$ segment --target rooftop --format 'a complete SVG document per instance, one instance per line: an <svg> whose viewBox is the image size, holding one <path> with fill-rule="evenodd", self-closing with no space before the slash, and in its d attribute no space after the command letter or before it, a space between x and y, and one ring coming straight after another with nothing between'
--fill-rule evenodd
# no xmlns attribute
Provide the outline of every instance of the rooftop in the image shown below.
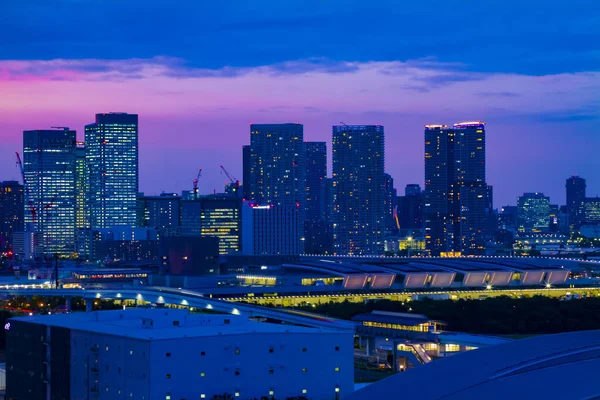
<svg viewBox="0 0 600 400"><path fill-rule="evenodd" d="M253 321L240 316L225 314L198 314L190 313L186 310L132 308L124 310L46 315L37 315L13 318L12 320L67 328L77 330L142 340L162 340L223 335L239 335L251 333L294 333L335 332L322 329Z"/></svg>
<svg viewBox="0 0 600 400"><path fill-rule="evenodd" d="M415 326L434 321L423 314L417 314L393 312L377 311L373 311L370 313L355 315L352 319L353 321L362 322L366 321L404 325L409 326Z"/></svg>

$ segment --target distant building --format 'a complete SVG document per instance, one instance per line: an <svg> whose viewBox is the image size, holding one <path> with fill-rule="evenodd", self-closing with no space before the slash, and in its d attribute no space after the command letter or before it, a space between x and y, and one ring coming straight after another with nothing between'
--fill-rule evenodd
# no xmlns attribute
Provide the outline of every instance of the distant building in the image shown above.
<svg viewBox="0 0 600 400"><path fill-rule="evenodd" d="M296 123L287 123L285 124L251 124L250 129L250 195L247 199L261 206L268 206L272 205L292 210L298 214L294 237L299 241L295 247L304 252L304 219L306 192L306 153L303 132L303 125Z"/></svg>
<svg viewBox="0 0 600 400"><path fill-rule="evenodd" d="M518 203L517 220L519 228L527 232L538 232L547 231L549 224L550 199L542 193L525 193L518 198Z"/></svg>
<svg viewBox="0 0 600 400"><path fill-rule="evenodd" d="M142 227L159 229L164 236L173 236L179 234L180 228L180 211L181 197L174 193L162 193L158 196L142 196L138 197L138 226Z"/></svg>
<svg viewBox="0 0 600 400"><path fill-rule="evenodd" d="M502 207L498 215L498 225L499 229L504 230L515 232L517 227L517 222L518 206L507 206Z"/></svg>
<svg viewBox="0 0 600 400"><path fill-rule="evenodd" d="M243 148L242 160L243 172L243 180L242 184L243 192L243 199L250 199L252 195L251 182L251 149L250 145L244 145Z"/></svg>
<svg viewBox="0 0 600 400"><path fill-rule="evenodd" d="M305 239L304 252L308 254L326 254L330 249L326 247L328 230L325 216L326 200L324 197L324 181L327 177L327 155L325 142L306 142L306 194L305 221L304 225L305 229Z"/></svg>
<svg viewBox="0 0 600 400"><path fill-rule="evenodd" d="M163 271L173 275L182 275L186 276L203 275L216 275L220 273L219 252L219 238L208 236L204 237L184 236L180 237L166 237L161 242L161 263Z"/></svg>
<svg viewBox="0 0 600 400"><path fill-rule="evenodd" d="M93 229L79 230L78 235L79 256L86 261L95 262L105 262L155 260L159 259L160 232L156 229L148 228L132 228L125 226L116 226L111 228Z"/></svg>
<svg viewBox="0 0 600 400"><path fill-rule="evenodd" d="M0 183L0 253L8 251L13 249L13 233L24 231L24 187L18 181L5 181Z"/></svg>
<svg viewBox="0 0 600 400"><path fill-rule="evenodd" d="M405 195L397 197L397 212L400 229L421 229L423 226L423 195L420 186L417 184L408 184L405 189Z"/></svg>
<svg viewBox="0 0 600 400"><path fill-rule="evenodd" d="M383 196L384 200L384 214L385 228L387 233L397 230L395 218L395 212L397 205L397 192L394 186L394 182L392 176L389 174L385 173L384 176Z"/></svg>
<svg viewBox="0 0 600 400"><path fill-rule="evenodd" d="M35 252L49 257L54 255L69 256L75 251L76 203L75 179L76 159L76 132L67 128L46 130L23 131L23 161L25 177L25 202L27 206L25 212L25 222L41 235L40 250Z"/></svg>
<svg viewBox="0 0 600 400"><path fill-rule="evenodd" d="M120 225L136 227L137 199L139 183L138 158L138 115L123 113L96 114L96 122L85 126L86 161L88 166L89 180L89 193L87 201L89 210L91 229L109 228Z"/></svg>
<svg viewBox="0 0 600 400"><path fill-rule="evenodd" d="M76 229L84 229L89 228L89 217L86 202L86 197L89 190L89 185L86 160L85 145L83 142L77 142L75 153L75 184L76 206Z"/></svg>
<svg viewBox="0 0 600 400"><path fill-rule="evenodd" d="M591 198L587 198L584 200L583 213L581 217L580 221L584 222L589 225L600 225L600 197L595 197Z"/></svg>
<svg viewBox="0 0 600 400"><path fill-rule="evenodd" d="M308 397L318 400L331 399L353 392L353 336L351 331L314 328L254 321L234 315L190 313L186 310L138 308L134 309L13 318L7 333L7 397L18 399L145 399L149 400L210 399L225 393L239 399Z"/></svg>
<svg viewBox="0 0 600 400"><path fill-rule="evenodd" d="M484 254L484 234L486 227L488 204L488 187L485 176L485 124L481 121L457 123L451 128L446 125L425 125L425 188L424 209L427 249L435 256L443 252L455 252L471 255Z"/></svg>
<svg viewBox="0 0 600 400"><path fill-rule="evenodd" d="M571 176L566 181L566 202L571 224L577 227L584 222L584 204L586 197L586 180L577 176Z"/></svg>
<svg viewBox="0 0 600 400"><path fill-rule="evenodd" d="M380 125L338 125L332 127L332 171L334 195L333 230L334 252L340 255L378 255L384 252L384 242L386 213L384 195L384 164L385 148L384 127Z"/></svg>
<svg viewBox="0 0 600 400"><path fill-rule="evenodd" d="M211 236L219 238L219 250L220 254L231 254L241 251L242 247L242 199L236 196L218 194L216 195L205 195L196 200L186 201L182 201L181 206L181 234L185 236L201 236L206 237Z"/></svg>
<svg viewBox="0 0 600 400"><path fill-rule="evenodd" d="M244 255L294 255L301 254L297 235L299 222L299 214L294 206L262 206L249 202L245 202L243 206L242 215L242 224L243 228L242 237L242 250Z"/></svg>

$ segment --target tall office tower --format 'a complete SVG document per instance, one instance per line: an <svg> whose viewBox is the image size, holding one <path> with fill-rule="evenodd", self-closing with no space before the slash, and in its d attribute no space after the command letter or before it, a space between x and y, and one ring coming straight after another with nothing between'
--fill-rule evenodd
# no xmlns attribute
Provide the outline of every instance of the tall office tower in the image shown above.
<svg viewBox="0 0 600 400"><path fill-rule="evenodd" d="M242 183L243 197L245 199L249 199L251 195L252 190L251 189L251 145L244 145L242 149L243 149L242 155L243 179Z"/></svg>
<svg viewBox="0 0 600 400"><path fill-rule="evenodd" d="M408 184L405 189L405 196L399 196L397 199L398 206L397 210L400 229L409 229L414 230L423 228L423 194L420 185L416 184Z"/></svg>
<svg viewBox="0 0 600 400"><path fill-rule="evenodd" d="M21 232L24 228L24 187L18 181L5 181L0 183L0 253L13 249L13 236L14 232Z"/></svg>
<svg viewBox="0 0 600 400"><path fill-rule="evenodd" d="M425 190L424 213L426 236L426 246L432 255L438 255L443 252L460 252L464 254L482 254L484 250L484 238L482 234L485 230L488 190L485 180L485 126L483 122L478 121L454 124L453 128L443 125L425 125Z"/></svg>
<svg viewBox="0 0 600 400"><path fill-rule="evenodd" d="M121 225L132 227L136 227L136 209L139 180L138 167L138 115L123 113L97 114L95 123L86 125L85 130L86 158L89 183L89 192L87 202L90 218L90 226L94 229L111 227Z"/></svg>
<svg viewBox="0 0 600 400"><path fill-rule="evenodd" d="M308 254L325 254L327 250L325 246L327 242L327 229L325 215L325 203L323 187L327 172L326 142L306 142L306 196L305 219L305 240L304 251Z"/></svg>
<svg viewBox="0 0 600 400"><path fill-rule="evenodd" d="M332 127L332 159L333 169L332 173L334 190L334 221L333 230L334 250L336 254L375 255L382 254L384 249L385 216L384 185L384 127L379 125L340 125Z"/></svg>
<svg viewBox="0 0 600 400"><path fill-rule="evenodd" d="M173 236L178 235L180 228L180 211L181 197L174 193L161 193L161 196L138 196L138 226L142 227L158 229L163 236Z"/></svg>
<svg viewBox="0 0 600 400"><path fill-rule="evenodd" d="M584 216L584 204L586 196L586 183L585 179L577 176L572 176L566 180L566 206L567 204L571 224L576 227L580 226L584 222L583 218Z"/></svg>
<svg viewBox="0 0 600 400"><path fill-rule="evenodd" d="M89 185L87 178L87 167L85 149L85 144L82 142L77 142L75 153L75 182L76 204L76 229L84 229L89 228L89 216L87 213L86 201Z"/></svg>
<svg viewBox="0 0 600 400"><path fill-rule="evenodd" d="M550 199L542 193L525 193L518 198L517 207L517 220L518 228L526 232L535 232L546 231L549 226Z"/></svg>
<svg viewBox="0 0 600 400"><path fill-rule="evenodd" d="M292 123L284 124L251 124L250 129L250 198L258 205L271 205L281 207L286 207L298 214L297 232L292 235L299 241L297 248L301 254L304 250L304 220L306 189L306 153L303 138L303 125Z"/></svg>
<svg viewBox="0 0 600 400"><path fill-rule="evenodd" d="M390 232L397 229L395 218L395 212L397 204L397 193L394 187L394 182L392 176L386 173L384 175L383 191L384 205L384 214L385 212L384 223L385 228L384 235L386 232Z"/></svg>
<svg viewBox="0 0 600 400"><path fill-rule="evenodd" d="M62 128L51 130L32 130L23 132L23 160L26 186L25 195L25 222L33 224L33 230L41 235L41 240L38 244L39 248L34 252L47 256L60 255L64 256L72 254L75 250L76 202L75 178L76 174L76 132L67 128Z"/></svg>
<svg viewBox="0 0 600 400"><path fill-rule="evenodd" d="M600 225L600 197L592 197L590 198L586 198L584 203L583 212L584 213L581 219L582 223L593 225Z"/></svg>

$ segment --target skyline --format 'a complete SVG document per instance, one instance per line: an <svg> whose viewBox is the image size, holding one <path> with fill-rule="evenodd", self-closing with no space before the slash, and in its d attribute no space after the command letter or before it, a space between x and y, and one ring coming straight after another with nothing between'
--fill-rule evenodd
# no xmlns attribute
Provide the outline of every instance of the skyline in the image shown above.
<svg viewBox="0 0 600 400"><path fill-rule="evenodd" d="M328 176L331 172L331 125L344 124L384 124L386 132L386 169L401 192L406 184L423 184L423 125L478 120L487 122L487 181L494 186L494 207L515 203L522 192L544 192L554 203L565 204L565 179L574 174L587 178L589 196L600 194L600 161L596 156L600 95L600 72L596 39L600 33L593 16L598 5L588 1L575 2L593 12L579 13L575 6L566 10L558 4L545 4L542 12L534 2L522 5L513 13L508 6L472 5L454 8L436 1L436 14L426 5L409 4L406 9L396 10L391 2L377 2L366 8L354 3L344 5L313 3L305 8L272 2L268 18L260 14L263 9L243 2L223 13L223 5L190 5L174 10L164 10L158 3L144 2L143 18L132 24L120 23L139 11L135 2L124 4L61 0L51 7L38 0L36 8L14 3L0 17L0 45L0 92L0 158L1 180L20 180L13 153L22 150L20 139L23 131L68 125L82 140L84 128L97 113L118 111L140 114L140 190L148 194L189 190L198 168L203 168L200 193L220 192L226 179L218 166L222 165L239 180L242 176L242 145L249 143L249 124L297 122L304 124L305 140L328 142ZM345 21L356 22L376 15L372 29L363 32L343 30ZM470 19L458 29L437 30L428 28L445 21L461 20L467 11ZM115 14L112 30L95 33L103 17ZM73 24L47 25L62 14ZM80 18L93 12L98 18ZM28 19L28 27L17 22Z"/></svg>

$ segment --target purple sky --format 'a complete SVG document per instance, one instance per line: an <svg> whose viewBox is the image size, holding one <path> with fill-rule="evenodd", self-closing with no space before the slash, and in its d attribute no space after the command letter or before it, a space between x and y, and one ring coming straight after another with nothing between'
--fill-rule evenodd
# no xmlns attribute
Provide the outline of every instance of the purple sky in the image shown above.
<svg viewBox="0 0 600 400"><path fill-rule="evenodd" d="M553 203L564 204L565 178L575 173L587 179L589 196L600 193L599 121L600 113L599 2L573 0L568 7L557 1L514 2L513 7L488 4L453 5L440 1L399 6L395 1L353 2L274 2L262 8L251 2L242 2L224 10L220 3L186 2L181 7L168 9L153 1L56 0L52 4L39 0L0 8L0 180L19 178L13 151L22 151L22 130L70 125L82 138L84 125L94 121L94 113L118 111L140 114L140 189L149 194L190 189L198 167L204 169L199 188L206 193L221 190L226 178L219 170L220 163L241 180L241 146L249 141L249 123L299 122L304 124L305 140L327 141L329 150L332 124L383 124L386 136L386 166L401 194L406 183L423 183L423 124L480 120L487 122L487 182L495 186L495 207L516 203L516 197L526 191L541 191L551 196ZM377 21L363 31L346 27L364 20ZM49 23L59 16L69 18L70 24ZM445 24L463 20L469 14L469 23ZM434 30L432 26L453 26L449 29Z"/></svg>

